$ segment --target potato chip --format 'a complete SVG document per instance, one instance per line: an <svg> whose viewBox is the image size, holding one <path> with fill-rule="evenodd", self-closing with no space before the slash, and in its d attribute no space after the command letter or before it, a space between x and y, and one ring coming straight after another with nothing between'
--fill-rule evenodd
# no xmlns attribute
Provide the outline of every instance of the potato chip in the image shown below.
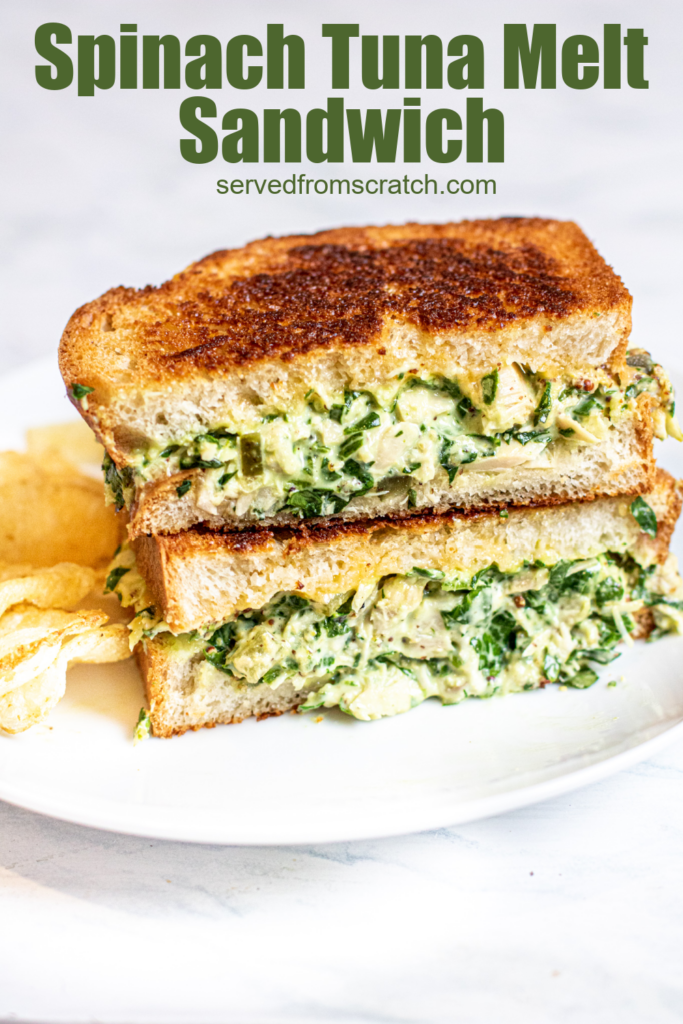
<svg viewBox="0 0 683 1024"><path fill-rule="evenodd" d="M49 568L35 569L25 566L0 566L0 617L12 606L21 603L28 603L43 608L73 608L80 602L94 589L98 577L93 569L71 563L61 563Z"/></svg>
<svg viewBox="0 0 683 1024"><path fill-rule="evenodd" d="M124 520L104 504L102 482L88 477L56 454L49 464L15 452L0 453L0 561L29 564L40 567L52 566L60 562L72 562L96 568L109 562L124 533Z"/></svg>
<svg viewBox="0 0 683 1024"><path fill-rule="evenodd" d="M55 457L61 461L66 461L78 466L93 466L100 470L104 455L104 449L96 440L92 431L84 421L80 419L64 423L29 429L26 433L27 451L34 461L49 468L55 462Z"/></svg>
<svg viewBox="0 0 683 1024"><path fill-rule="evenodd" d="M41 609L27 605L20 605L0 618L0 729L10 733L21 732L43 720L65 693L67 666L73 662L113 662L129 657L128 630L124 624L107 624L107 615L99 611L67 612L55 609Z"/></svg>

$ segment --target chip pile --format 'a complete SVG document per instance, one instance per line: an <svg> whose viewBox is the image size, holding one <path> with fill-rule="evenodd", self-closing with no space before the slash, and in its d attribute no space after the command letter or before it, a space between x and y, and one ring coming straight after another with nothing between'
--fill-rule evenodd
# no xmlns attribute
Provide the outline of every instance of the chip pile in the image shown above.
<svg viewBox="0 0 683 1024"><path fill-rule="evenodd" d="M67 666L78 662L99 663L120 661L130 656L127 625L110 622L107 611L80 607L92 592L102 592L103 568L119 544L121 527L102 499L102 484L88 472L101 454L86 427L78 422L28 432L28 453L0 452L0 683L0 730L14 735L42 722L65 693Z"/></svg>

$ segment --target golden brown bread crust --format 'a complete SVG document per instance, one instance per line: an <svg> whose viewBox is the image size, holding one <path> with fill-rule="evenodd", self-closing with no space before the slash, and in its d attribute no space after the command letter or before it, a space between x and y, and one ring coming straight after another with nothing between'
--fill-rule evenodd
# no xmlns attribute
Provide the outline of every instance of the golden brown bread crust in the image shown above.
<svg viewBox="0 0 683 1024"><path fill-rule="evenodd" d="M621 365L630 328L631 296L576 224L538 218L503 218L450 224L352 228L254 242L241 249L220 251L204 258L159 287L116 288L76 311L65 329L60 348L60 367L66 383L85 382L103 391L127 380L147 381L150 387L176 384L182 378L233 374L250 364L277 359L288 362L320 348L377 345L387 321L402 321L430 335L463 331L494 332L540 318L548 325L584 311L596 316L615 311L622 313L621 341L610 362Z"/></svg>

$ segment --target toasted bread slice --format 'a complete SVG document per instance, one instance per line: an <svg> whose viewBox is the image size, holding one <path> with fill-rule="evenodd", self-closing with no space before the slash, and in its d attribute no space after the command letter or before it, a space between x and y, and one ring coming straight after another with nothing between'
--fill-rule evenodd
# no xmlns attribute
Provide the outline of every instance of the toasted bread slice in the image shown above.
<svg viewBox="0 0 683 1024"><path fill-rule="evenodd" d="M590 558L603 551L638 551L641 562L664 560L670 537L681 508L682 492L678 482L663 470L657 471L654 489L645 497L657 516L658 530L655 539L644 533L629 510L634 498L625 496L531 509L511 508L506 518L491 510L424 515L402 520L377 519L360 523L332 523L301 527L297 531L270 529L235 532L212 531L199 527L178 535L140 537L134 544L138 565L156 605L172 632L179 633L222 621L245 609L262 607L279 592L299 593L312 600L323 601L388 575L409 573L414 567L448 573L461 572L474 573L494 562L505 572L525 561Z"/></svg>

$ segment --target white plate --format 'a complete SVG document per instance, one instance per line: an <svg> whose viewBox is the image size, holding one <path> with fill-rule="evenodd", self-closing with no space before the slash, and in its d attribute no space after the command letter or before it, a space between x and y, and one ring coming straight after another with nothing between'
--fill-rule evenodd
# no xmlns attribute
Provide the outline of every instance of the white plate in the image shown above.
<svg viewBox="0 0 683 1024"><path fill-rule="evenodd" d="M53 713L49 724L18 737L0 737L0 797L17 805L85 825L146 836L200 842L252 844L308 843L384 836L456 824L526 805L592 782L640 760L683 733L683 639L667 638L653 645L638 644L605 672L600 681L587 691L548 689L445 708L433 700L405 715L366 725L336 713L283 717L132 745L131 734L142 700L142 685L132 662L111 666L78 666L70 671L66 697ZM24 427L35 424L36 409L42 423L63 421L71 415L55 365L43 362L6 376L0 384L0 448L21 445ZM672 444L663 449L666 465L683 476L683 453ZM623 675L624 681L609 689L606 681Z"/></svg>

